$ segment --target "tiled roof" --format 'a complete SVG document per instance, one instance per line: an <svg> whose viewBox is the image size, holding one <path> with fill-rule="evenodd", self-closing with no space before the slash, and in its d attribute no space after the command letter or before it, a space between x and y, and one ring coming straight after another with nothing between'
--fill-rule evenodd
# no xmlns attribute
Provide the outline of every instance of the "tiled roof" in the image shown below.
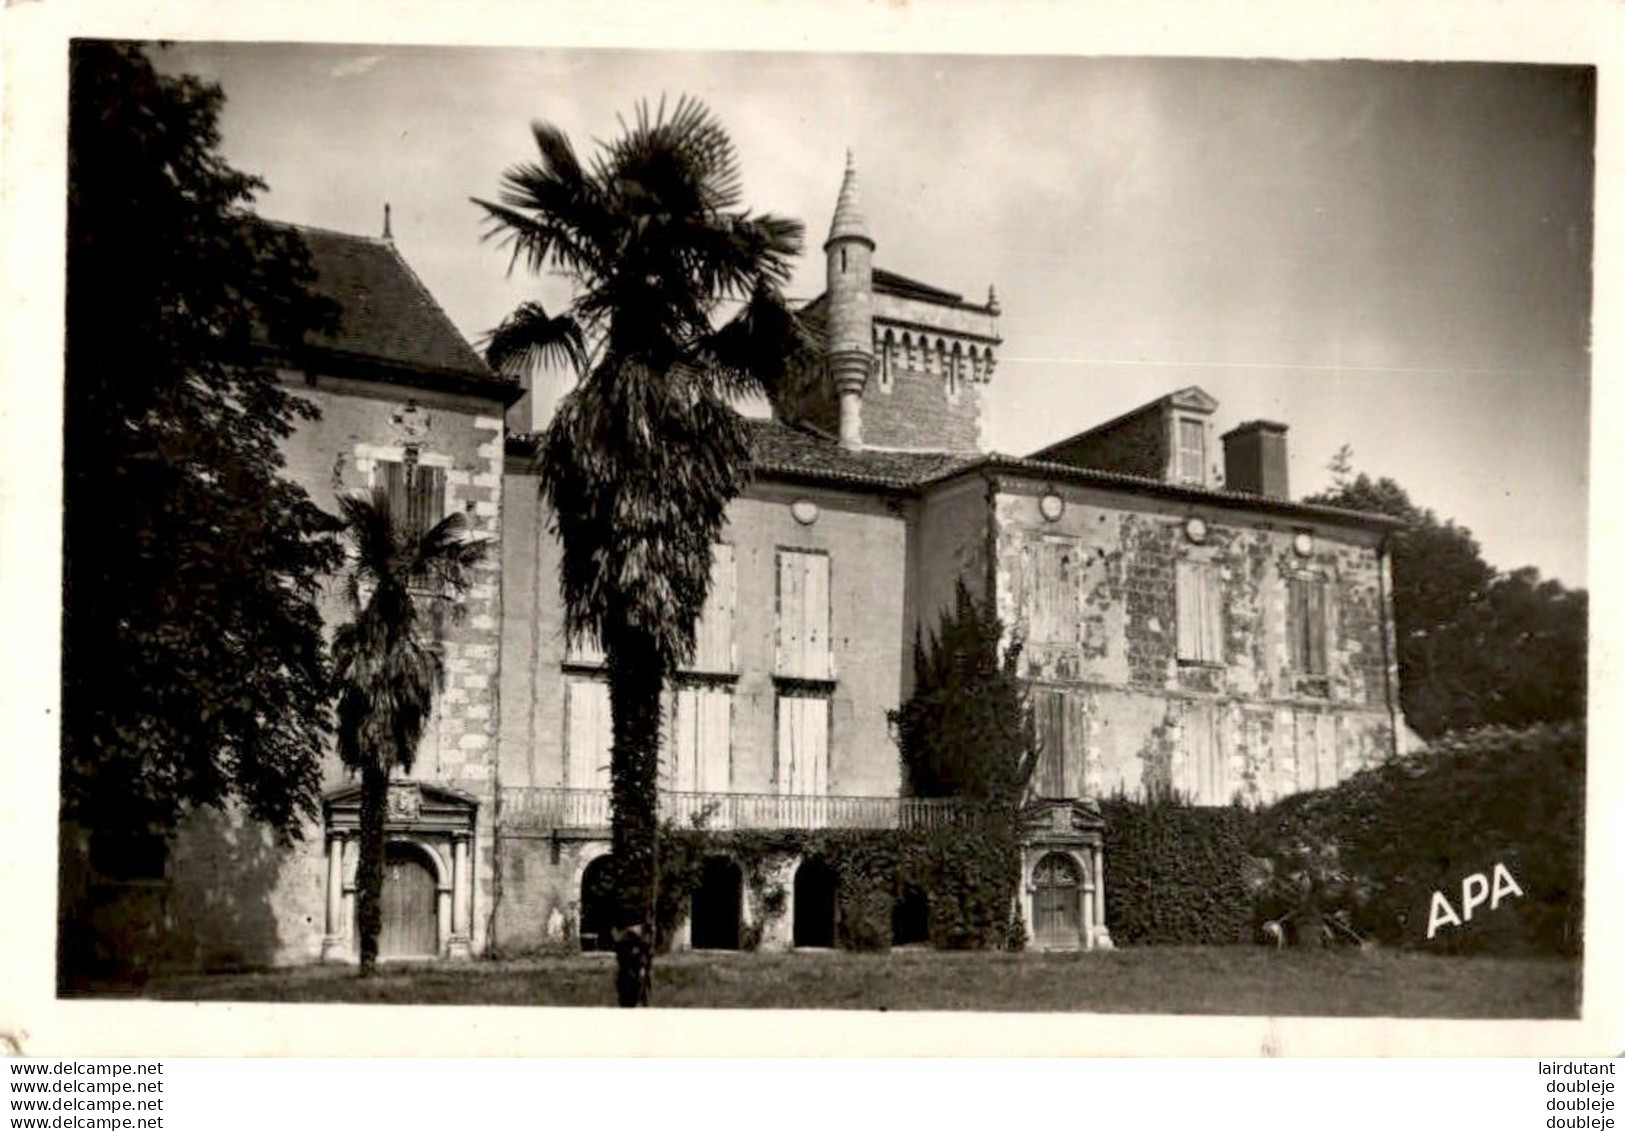
<svg viewBox="0 0 1625 1131"><path fill-rule="evenodd" d="M1405 523L1382 515L1238 492L1167 483L1156 479L1033 459L991 454L841 448L834 440L773 420L750 420L755 475L766 477L907 494L974 472L1005 473L1214 505L1370 527L1400 527ZM516 433L507 438L510 455L533 455L541 433Z"/></svg>
<svg viewBox="0 0 1625 1131"><path fill-rule="evenodd" d="M756 474L910 491L980 460L981 456L964 453L898 451L869 449L849 450L822 436L772 420L751 420L752 444Z"/></svg>
<svg viewBox="0 0 1625 1131"><path fill-rule="evenodd" d="M379 362L394 368L500 386L515 384L494 374L464 338L390 241L295 225L279 225L292 228L304 239L317 275L313 290L337 302L342 312L335 333L318 337L311 343L320 350L353 359Z"/></svg>

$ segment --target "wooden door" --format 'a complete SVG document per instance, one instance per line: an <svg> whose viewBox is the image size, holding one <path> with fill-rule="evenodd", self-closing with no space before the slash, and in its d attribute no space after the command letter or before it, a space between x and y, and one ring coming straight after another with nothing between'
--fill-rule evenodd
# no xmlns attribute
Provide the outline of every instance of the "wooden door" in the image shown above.
<svg viewBox="0 0 1625 1131"><path fill-rule="evenodd" d="M1040 948L1076 948L1081 943L1081 912L1082 878L1076 865L1068 856L1052 852L1040 861L1034 873L1033 918L1035 941Z"/></svg>
<svg viewBox="0 0 1625 1131"><path fill-rule="evenodd" d="M380 954L384 957L431 957L437 954L437 886L434 875L417 850L404 845L392 845L387 849L385 874L382 893L382 927L380 939Z"/></svg>

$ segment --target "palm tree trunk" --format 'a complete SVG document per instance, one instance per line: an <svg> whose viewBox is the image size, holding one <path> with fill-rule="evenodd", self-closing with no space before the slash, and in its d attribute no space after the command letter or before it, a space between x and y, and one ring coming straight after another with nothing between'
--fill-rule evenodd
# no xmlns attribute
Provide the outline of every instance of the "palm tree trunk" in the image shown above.
<svg viewBox="0 0 1625 1131"><path fill-rule="evenodd" d="M362 768L361 777L359 856L357 870L357 929L359 941L360 975L368 978L375 972L382 924L381 892L385 865L385 822L387 802L388 772L381 767L370 766Z"/></svg>
<svg viewBox="0 0 1625 1131"><path fill-rule="evenodd" d="M613 934L617 959L617 999L622 1008L649 1005L655 932L653 899L655 887L660 713L663 670L652 641L634 637L613 650L610 659L610 694L613 729L612 759L612 847L618 899Z"/></svg>

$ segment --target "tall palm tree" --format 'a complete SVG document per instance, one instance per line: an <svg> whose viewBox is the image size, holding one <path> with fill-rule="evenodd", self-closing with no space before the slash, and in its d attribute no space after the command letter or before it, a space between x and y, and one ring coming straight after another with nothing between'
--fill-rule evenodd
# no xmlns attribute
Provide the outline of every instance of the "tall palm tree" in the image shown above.
<svg viewBox="0 0 1625 1131"><path fill-rule="evenodd" d="M597 636L606 654L612 721L612 840L616 887L617 996L623 1007L648 1004L654 940L653 904L661 691L665 681L693 651L697 619L709 587L711 546L720 533L726 506L745 486L749 466L748 433L732 402L740 395L772 393L806 340L780 292L803 241L800 222L742 209L739 167L730 137L702 103L684 97L671 109L640 104L631 124L583 165L565 134L551 124L532 125L540 160L508 169L498 202L480 201L495 236L534 272L557 270L572 280L573 298L561 313L526 302L492 332L486 354L493 367L513 374L545 360L573 366L580 381L561 402L540 446L541 485L562 542L561 588L568 634ZM736 314L718 326L718 312L734 303Z"/></svg>
<svg viewBox="0 0 1625 1131"><path fill-rule="evenodd" d="M470 587L473 567L486 555L486 542L467 540L465 516L457 512L422 532L392 506L389 492L379 487L372 494L343 497L339 503L353 557L346 588L354 617L335 632L333 654L338 690L338 752L344 765L359 772L362 784L357 882L357 922L362 976L375 971L382 920L381 895L385 862L384 832L388 785L395 767L409 772L445 673L437 641L443 624L461 610L457 600Z"/></svg>

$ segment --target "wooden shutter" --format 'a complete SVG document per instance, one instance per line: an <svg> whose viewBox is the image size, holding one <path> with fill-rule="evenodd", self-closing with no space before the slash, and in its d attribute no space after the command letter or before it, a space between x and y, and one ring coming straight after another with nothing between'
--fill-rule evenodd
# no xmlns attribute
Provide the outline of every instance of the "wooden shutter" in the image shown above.
<svg viewBox="0 0 1625 1131"><path fill-rule="evenodd" d="M1184 789L1198 805L1215 805L1227 802L1224 764L1217 739L1213 709L1206 704L1192 704L1188 706L1183 719L1182 734L1185 758Z"/></svg>
<svg viewBox="0 0 1625 1131"><path fill-rule="evenodd" d="M409 486L405 465L398 461L380 461L377 466L379 476L378 482L385 490L391 515L397 522L407 519L410 513Z"/></svg>
<svg viewBox="0 0 1625 1131"><path fill-rule="evenodd" d="M823 697L781 696L778 701L777 792L785 795L808 796L825 796L828 788L828 721L829 701Z"/></svg>
<svg viewBox="0 0 1625 1131"><path fill-rule="evenodd" d="M1042 748L1034 778L1034 791L1038 797L1048 799L1068 797L1067 697L1064 692L1051 689L1038 689L1031 694L1036 733Z"/></svg>
<svg viewBox="0 0 1625 1131"><path fill-rule="evenodd" d="M421 534L433 528L445 517L445 470L440 467L419 465L414 468L409 505L409 523L414 531Z"/></svg>
<svg viewBox="0 0 1625 1131"><path fill-rule="evenodd" d="M777 673L811 680L834 678L830 644L829 557L821 552L780 551L779 558Z"/></svg>
<svg viewBox="0 0 1625 1131"><path fill-rule="evenodd" d="M608 789L610 785L610 759L612 732L608 685L599 679L572 679L567 682L566 720L567 744L566 786L573 789Z"/></svg>
<svg viewBox="0 0 1625 1131"><path fill-rule="evenodd" d="M1178 623L1178 654L1180 659L1208 663L1222 663L1223 651L1221 590L1218 566L1212 563L1182 560L1176 564L1176 615Z"/></svg>
<svg viewBox="0 0 1625 1131"><path fill-rule="evenodd" d="M732 672L735 667L733 651L736 569L733 545L718 544L713 547L709 592L706 603L696 627L696 643L694 669L707 672Z"/></svg>
<svg viewBox="0 0 1625 1131"><path fill-rule="evenodd" d="M1078 544L1070 540L1046 538L1033 544L1023 556L1025 602L1028 614L1028 638L1037 642L1069 643L1077 641L1079 635L1078 592Z"/></svg>
<svg viewBox="0 0 1625 1131"><path fill-rule="evenodd" d="M731 768L731 693L723 688L684 687L678 689L675 699L673 717L672 772L669 777L670 788L684 792L717 793L727 792L730 786Z"/></svg>
<svg viewBox="0 0 1625 1131"><path fill-rule="evenodd" d="M1327 607L1325 582L1317 578L1291 578L1289 582L1289 631L1292 639L1293 665L1299 673L1309 675L1324 675L1327 669Z"/></svg>
<svg viewBox="0 0 1625 1131"><path fill-rule="evenodd" d="M1182 481L1200 484L1205 482L1205 429L1201 421L1181 419L1177 422L1178 436L1177 477Z"/></svg>

